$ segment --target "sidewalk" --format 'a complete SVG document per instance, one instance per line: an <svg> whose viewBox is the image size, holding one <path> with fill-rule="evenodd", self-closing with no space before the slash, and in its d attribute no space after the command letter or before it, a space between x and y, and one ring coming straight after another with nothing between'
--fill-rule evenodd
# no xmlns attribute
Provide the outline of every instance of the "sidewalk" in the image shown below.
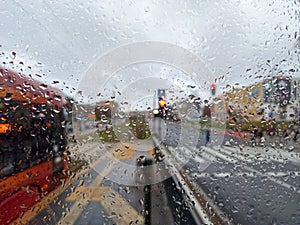
<svg viewBox="0 0 300 225"><path fill-rule="evenodd" d="M300 140L299 138L296 142L292 140L288 139L284 139L283 137L275 136L270 136L264 133L263 137L264 139L263 143L264 143L265 146L271 146L276 148L281 149L287 150L291 152L291 151L300 153ZM241 139L243 139L250 142L251 138L251 133L249 132L241 131L243 132L233 131L231 132L227 130L225 131L225 135L230 136Z"/></svg>

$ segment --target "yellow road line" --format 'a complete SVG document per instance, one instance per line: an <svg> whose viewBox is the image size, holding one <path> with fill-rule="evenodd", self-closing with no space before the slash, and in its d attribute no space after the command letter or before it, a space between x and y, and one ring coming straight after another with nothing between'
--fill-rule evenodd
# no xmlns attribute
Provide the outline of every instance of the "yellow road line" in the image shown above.
<svg viewBox="0 0 300 225"><path fill-rule="evenodd" d="M83 198L81 198L70 208L69 212L65 214L65 215L58 223L58 224L63 225L67 225L74 224L76 221L80 216L84 208L89 202ZM99 186L103 180L105 178L100 175L99 175L88 185L93 186ZM108 174L114 167L116 163L116 162L112 160L111 164L110 162L107 168L106 166L105 169L102 173L105 177L105 174ZM109 156L110 154L111 153L107 153L106 156ZM100 159L94 164L99 163ZM79 187L75 188L75 192L77 193L76 189ZM68 197L66 200L68 201ZM103 157L100 158L104 158L104 155Z"/></svg>
<svg viewBox="0 0 300 225"><path fill-rule="evenodd" d="M33 210L27 212L21 217L15 220L12 224L26 224L31 220L39 213L47 207L49 207L49 203L54 201L57 197L65 191L66 187L70 186L72 182L78 179L82 174L87 173L89 169L85 169L79 173L72 179L67 180L65 184L60 186L46 196L39 202L34 206ZM101 174L107 174L113 169L117 162L112 158L114 157L120 160L130 159L134 156L135 150L136 145L132 144L127 145L119 147L113 147L113 152L109 151L94 162L91 168L103 160L108 158L112 161ZM116 218L112 218L112 220L116 220L118 224L127 224L131 219L135 220L143 221L143 218L120 196L116 197L122 206L127 208L128 210L123 212L123 215L120 211ZM88 204L88 201L82 198L67 211L70 211L57 223L62 225L67 224L73 224L79 217L85 205ZM108 206L112 203L104 198L100 203L111 213L113 209L116 213L116 208ZM95 180L89 186L99 186L104 178L98 175ZM80 189L84 187L75 187L75 192L78 193L77 190L82 190ZM113 190L107 191L106 192L112 193ZM73 199L69 197L65 200L69 201L67 200ZM109 205L105 202L109 202ZM118 208L122 210L122 207ZM119 153L115 152L119 151Z"/></svg>
<svg viewBox="0 0 300 225"><path fill-rule="evenodd" d="M88 202L93 201L98 202L102 205L108 216L115 215L112 217L110 217L116 224L121 225L127 225L132 223L137 224L144 224L144 218L130 205L128 201L121 196L118 192L109 187L103 186L102 187L96 186L90 186L86 187L80 187L66 199L69 201L74 201L81 202Z"/></svg>
<svg viewBox="0 0 300 225"><path fill-rule="evenodd" d="M152 145L148 145L150 146L149 149L148 154L151 160L154 160L154 153L155 155L154 146Z"/></svg>
<svg viewBox="0 0 300 225"><path fill-rule="evenodd" d="M64 192L67 187L68 187L83 174L85 174L91 169L87 168L78 173L72 178L68 179L64 184L59 186L54 190L50 193L44 197L43 197L41 201L37 202L32 210L29 210L26 212L19 218L12 222L13 225L19 225L26 224L47 207L48 207L50 202L52 202L60 195ZM98 163L107 157L111 157L111 153L110 152L106 152L106 154L99 158L91 167L91 168Z"/></svg>
<svg viewBox="0 0 300 225"><path fill-rule="evenodd" d="M128 144L128 145L124 145L118 146L113 149L115 149L113 153L112 153L115 158L119 160L125 160L132 159L135 153L136 144Z"/></svg>
<svg viewBox="0 0 300 225"><path fill-rule="evenodd" d="M33 209L33 210L25 212L23 216L22 214L22 217L18 218L14 221L13 220L12 224L16 224L20 225L22 224L26 224L42 211L44 209L48 206L50 202L52 202L61 194L65 191L66 187L70 186L72 182L73 182L79 178L82 174L86 173L89 169L86 169L82 171L74 176L74 178L67 180L64 184L59 186L54 190L50 193L44 197L43 197L41 201L36 204L35 205Z"/></svg>

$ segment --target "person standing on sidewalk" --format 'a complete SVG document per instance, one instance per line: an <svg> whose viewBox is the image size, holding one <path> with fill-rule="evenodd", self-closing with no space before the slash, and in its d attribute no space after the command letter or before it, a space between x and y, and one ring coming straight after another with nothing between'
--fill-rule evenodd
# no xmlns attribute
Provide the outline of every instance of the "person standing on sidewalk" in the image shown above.
<svg viewBox="0 0 300 225"><path fill-rule="evenodd" d="M208 128L205 132L205 146L207 146L207 145L210 141L210 131Z"/></svg>
<svg viewBox="0 0 300 225"><path fill-rule="evenodd" d="M206 121L207 119L207 123L209 123L211 118L211 111L210 107L208 103L208 100L204 100L203 116L203 119L204 117ZM205 146L207 146L207 145L210 141L210 130L208 126L205 131Z"/></svg>

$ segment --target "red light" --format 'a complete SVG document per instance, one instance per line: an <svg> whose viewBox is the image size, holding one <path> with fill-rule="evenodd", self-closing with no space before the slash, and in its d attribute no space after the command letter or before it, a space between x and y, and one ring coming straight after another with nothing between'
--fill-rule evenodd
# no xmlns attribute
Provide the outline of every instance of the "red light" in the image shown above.
<svg viewBox="0 0 300 225"><path fill-rule="evenodd" d="M216 85L214 82L211 86L211 90L213 96L214 95L216 94Z"/></svg>

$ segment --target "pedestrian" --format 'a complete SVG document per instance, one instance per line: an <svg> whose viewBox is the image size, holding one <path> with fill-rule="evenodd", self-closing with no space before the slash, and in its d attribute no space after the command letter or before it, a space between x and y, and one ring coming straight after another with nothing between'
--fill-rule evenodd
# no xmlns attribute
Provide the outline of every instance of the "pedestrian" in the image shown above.
<svg viewBox="0 0 300 225"><path fill-rule="evenodd" d="M262 143L263 135L263 131L261 127L259 127L257 133L256 141L257 145Z"/></svg>
<svg viewBox="0 0 300 225"><path fill-rule="evenodd" d="M257 130L257 127L255 126L251 126L250 130L251 132L251 141L252 145L255 145L255 138Z"/></svg>
<svg viewBox="0 0 300 225"><path fill-rule="evenodd" d="M295 130L295 134L293 138L294 142L297 142L298 137L299 133L299 131L298 126Z"/></svg>
<svg viewBox="0 0 300 225"><path fill-rule="evenodd" d="M253 133L253 140L252 138L253 142L253 145L257 145L256 146L260 144L263 136L263 133L262 128L258 127L259 128L255 127Z"/></svg>
<svg viewBox="0 0 300 225"><path fill-rule="evenodd" d="M207 145L210 141L210 131L208 128L205 133L205 146L207 146Z"/></svg>

